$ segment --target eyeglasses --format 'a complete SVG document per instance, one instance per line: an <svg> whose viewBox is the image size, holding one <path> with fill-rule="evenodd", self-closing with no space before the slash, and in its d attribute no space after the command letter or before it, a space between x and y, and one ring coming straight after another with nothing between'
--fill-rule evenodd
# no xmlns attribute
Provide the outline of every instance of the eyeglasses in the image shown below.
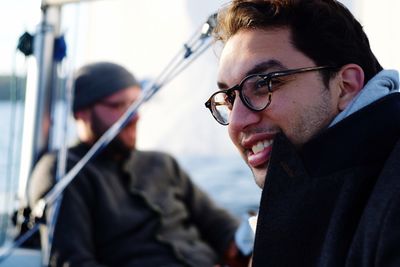
<svg viewBox="0 0 400 267"><path fill-rule="evenodd" d="M271 102L273 90L277 88L284 83L284 80L279 78L295 74L332 68L331 66L319 66L315 67L310 67L280 71L272 72L265 74L252 74L246 77L238 84L228 89L218 91L211 95L211 96L205 104L206 108L208 108L215 119L222 125L228 125L231 111L233 107L236 96L236 91L238 91L240 99L246 107L252 111L258 112L263 110L269 106Z"/></svg>

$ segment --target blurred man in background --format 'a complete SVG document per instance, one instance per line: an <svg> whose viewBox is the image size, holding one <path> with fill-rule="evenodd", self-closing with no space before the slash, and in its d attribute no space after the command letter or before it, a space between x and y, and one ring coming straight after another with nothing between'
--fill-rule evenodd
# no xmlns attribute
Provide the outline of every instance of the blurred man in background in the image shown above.
<svg viewBox="0 0 400 267"><path fill-rule="evenodd" d="M164 266L178 266L209 267L219 263L228 263L234 266L245 266L238 261L240 255L233 240L239 222L226 211L217 207L207 195L194 184L173 158L165 153L136 150L136 128L140 116L136 113L113 141L98 155L85 166L64 192L54 233L50 262L50 266L134 266L147 267ZM87 152L106 130L117 121L130 105L138 99L141 93L140 85L131 73L121 66L106 61L83 66L75 76L73 109L80 143L68 150L67 170L71 169ZM30 203L33 207L43 195L48 192L54 183L57 160L55 154L49 154L44 156L36 166L30 181L29 191Z"/></svg>

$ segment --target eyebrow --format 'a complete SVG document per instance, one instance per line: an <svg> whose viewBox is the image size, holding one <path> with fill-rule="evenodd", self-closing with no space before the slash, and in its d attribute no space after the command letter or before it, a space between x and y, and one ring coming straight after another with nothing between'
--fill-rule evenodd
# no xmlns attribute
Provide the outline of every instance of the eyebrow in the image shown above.
<svg viewBox="0 0 400 267"><path fill-rule="evenodd" d="M270 60L264 61L257 64L247 71L242 79L243 79L248 76L254 74L265 73L267 70L272 68L277 69L286 69L283 64L279 61L272 59ZM223 82L217 82L218 88L223 89L228 88L227 84L226 84Z"/></svg>
<svg viewBox="0 0 400 267"><path fill-rule="evenodd" d="M280 62L276 60L268 60L255 65L255 66L246 72L245 77L249 75L255 74L264 73L269 69L273 69L272 68L276 70L279 69L285 69L284 65Z"/></svg>

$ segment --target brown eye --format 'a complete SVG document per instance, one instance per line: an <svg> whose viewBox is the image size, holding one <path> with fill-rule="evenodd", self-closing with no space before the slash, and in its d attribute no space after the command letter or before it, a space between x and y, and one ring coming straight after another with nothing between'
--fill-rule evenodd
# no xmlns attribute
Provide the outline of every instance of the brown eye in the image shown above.
<svg viewBox="0 0 400 267"><path fill-rule="evenodd" d="M262 96L269 93L268 82L268 80L260 76L255 76L252 78L247 80L245 84L243 86L243 90L242 95L243 93L244 98L250 102L252 102L252 98Z"/></svg>
<svg viewBox="0 0 400 267"><path fill-rule="evenodd" d="M256 80L253 86L254 86L253 93L255 95L263 95L269 93L268 82L266 79L260 77L258 80Z"/></svg>
<svg viewBox="0 0 400 267"><path fill-rule="evenodd" d="M255 91L256 90L260 90L261 88L261 90L265 89L268 85L266 80L262 78L259 78L254 84Z"/></svg>

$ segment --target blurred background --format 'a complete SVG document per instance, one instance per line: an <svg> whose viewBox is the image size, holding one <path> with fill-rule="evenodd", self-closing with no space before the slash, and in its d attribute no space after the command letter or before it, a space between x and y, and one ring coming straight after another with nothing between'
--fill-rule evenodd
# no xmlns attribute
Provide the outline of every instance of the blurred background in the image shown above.
<svg viewBox="0 0 400 267"><path fill-rule="evenodd" d="M215 46L209 49L141 108L141 121L139 127L138 147L142 149L154 149L166 151L176 156L182 165L191 175L195 181L207 191L222 205L239 215L250 209L257 209L260 193L247 167L239 157L227 134L226 128L216 123L204 106L204 102L215 89L219 48ZM123 65L133 72L140 80L152 80L160 73L199 27L227 1L215 0L160 0L144 1L122 0L99 0L65 5L62 10L61 34L65 35L67 47L67 56L59 70L61 75L68 77L76 69L86 63L102 60L112 61ZM8 104L12 98L20 99L22 104L25 93L24 85L30 59L26 57L16 50L19 37L26 31L34 34L41 19L40 0L0 1L0 110L2 117L0 143L0 155L12 155L12 159L0 161L0 196L5 196L5 192L15 192L19 181L8 182L15 173L9 170L18 165L19 155L18 139L22 136L21 128L13 125L23 125L23 112L18 109L12 110ZM400 9L400 1L392 0L371 1L355 0L348 0L343 2L361 22L370 39L372 48L382 65L386 68L400 69L400 38L399 33L400 17L398 13ZM74 130L72 126L68 131L68 142L74 140ZM7 209L8 205L4 199L0 198L0 209ZM16 75L18 79L12 82L12 75Z"/></svg>

